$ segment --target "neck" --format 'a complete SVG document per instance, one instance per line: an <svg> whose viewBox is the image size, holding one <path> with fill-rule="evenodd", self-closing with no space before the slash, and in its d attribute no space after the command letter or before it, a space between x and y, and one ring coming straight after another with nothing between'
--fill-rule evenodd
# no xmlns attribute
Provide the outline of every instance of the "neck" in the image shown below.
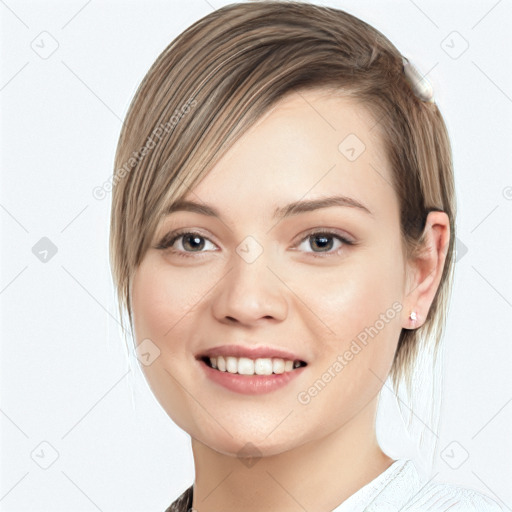
<svg viewBox="0 0 512 512"><path fill-rule="evenodd" d="M254 512L277 510L284 512L317 512L334 509L358 490L378 476L393 463L393 459L384 454L377 443L375 431L377 397L355 417L340 429L332 432L327 436L312 440L288 451L244 463L238 457L221 454L195 439L192 440L195 468L193 508L199 512L210 512L216 510Z"/></svg>

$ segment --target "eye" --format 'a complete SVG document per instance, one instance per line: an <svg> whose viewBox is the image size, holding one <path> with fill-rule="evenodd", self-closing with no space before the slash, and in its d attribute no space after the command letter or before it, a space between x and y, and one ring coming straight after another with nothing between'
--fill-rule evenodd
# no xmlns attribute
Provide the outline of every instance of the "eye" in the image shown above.
<svg viewBox="0 0 512 512"><path fill-rule="evenodd" d="M304 252L314 253L313 257L322 257L337 254L343 245L354 245L354 243L340 234L324 230L322 231L319 230L308 233L306 237L302 239L298 247L300 249L304 244L314 248L312 251L304 250ZM318 252L315 248L319 248Z"/></svg>
<svg viewBox="0 0 512 512"><path fill-rule="evenodd" d="M180 230L167 233L154 248L162 250L169 249L171 253L185 257L193 257L194 253L201 254L215 250L216 245L200 233L192 231ZM315 257L325 257L331 255L336 255L344 245L355 245L355 243L338 233L325 230L316 230L307 234L298 245L298 249L311 254ZM309 244L314 250L301 249L301 246ZM209 243L213 248L204 250Z"/></svg>
<svg viewBox="0 0 512 512"><path fill-rule="evenodd" d="M195 253L203 253L209 251L203 251L204 248L208 243L215 247L215 245L207 238L198 232L188 231L174 231L166 234L154 248L162 250L167 249L171 249L171 252L181 256L187 257Z"/></svg>

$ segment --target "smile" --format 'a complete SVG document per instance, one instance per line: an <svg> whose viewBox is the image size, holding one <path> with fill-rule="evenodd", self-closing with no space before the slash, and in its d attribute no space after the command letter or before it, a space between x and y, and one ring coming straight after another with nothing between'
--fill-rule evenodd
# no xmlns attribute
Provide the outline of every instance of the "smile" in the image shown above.
<svg viewBox="0 0 512 512"><path fill-rule="evenodd" d="M294 379L298 378L301 373L306 370L306 363L298 360L291 361L278 358L261 358L254 360L243 357L218 356L209 358L205 356L197 359L203 372L210 382L231 392L248 395L259 395L282 389ZM272 373L260 374L254 372L259 371L269 372L271 364ZM276 365L276 371L282 373L274 373L274 365ZM244 371L252 373L239 373L239 370ZM216 368L213 368L214 359Z"/></svg>
<svg viewBox="0 0 512 512"><path fill-rule="evenodd" d="M253 359L246 357L223 356L211 357L206 356L201 358L209 367L222 372L227 372L232 374L247 375L264 375L281 374L294 371L295 369L306 365L305 361L295 360L294 361L281 358L261 358Z"/></svg>

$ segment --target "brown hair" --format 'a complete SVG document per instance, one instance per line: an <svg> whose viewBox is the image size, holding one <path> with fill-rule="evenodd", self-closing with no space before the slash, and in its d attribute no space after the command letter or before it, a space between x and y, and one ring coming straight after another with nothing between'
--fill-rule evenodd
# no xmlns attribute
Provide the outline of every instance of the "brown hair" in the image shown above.
<svg viewBox="0 0 512 512"><path fill-rule="evenodd" d="M390 374L396 389L402 377L410 387L411 370L422 343L437 350L445 322L453 276L456 207L450 145L444 121L435 103L422 101L413 92L404 75L402 55L386 37L367 23L338 9L291 1L258 1L227 5L198 20L167 46L148 71L131 102L121 133L116 155L111 217L110 250L112 271L119 299L120 313L127 310L133 334L130 293L132 277L150 244L157 225L167 207L184 196L252 124L287 93L321 87L353 98L373 112L377 128L382 135L393 174L392 179L401 209L402 250L408 258L421 250L426 217L430 210L445 211L450 220L450 239L441 281L424 325L414 330L402 329Z"/></svg>

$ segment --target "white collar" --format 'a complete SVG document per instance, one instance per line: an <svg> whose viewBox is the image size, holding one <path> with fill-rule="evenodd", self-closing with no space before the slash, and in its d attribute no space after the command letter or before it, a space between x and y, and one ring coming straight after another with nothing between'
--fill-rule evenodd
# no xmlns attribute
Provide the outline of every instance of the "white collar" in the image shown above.
<svg viewBox="0 0 512 512"><path fill-rule="evenodd" d="M404 459L399 459L394 462L383 472L370 482L357 491L331 512L379 512L396 511L405 506L409 495L412 496L421 489L422 483L418 473L412 461Z"/></svg>

